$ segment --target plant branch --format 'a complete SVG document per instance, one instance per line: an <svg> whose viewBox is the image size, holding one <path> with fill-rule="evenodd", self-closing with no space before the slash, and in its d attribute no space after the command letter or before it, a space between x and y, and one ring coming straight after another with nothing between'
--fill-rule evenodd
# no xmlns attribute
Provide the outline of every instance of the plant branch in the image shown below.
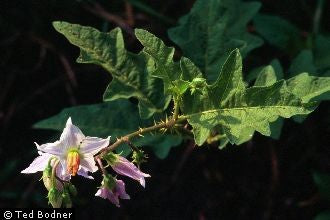
<svg viewBox="0 0 330 220"><path fill-rule="evenodd" d="M176 120L178 119L179 113L179 98L175 98L177 99L174 99L174 108L173 119Z"/></svg>
<svg viewBox="0 0 330 220"><path fill-rule="evenodd" d="M99 156L96 156L95 159L97 162L103 174L106 175L107 173L107 171L105 169Z"/></svg>
<svg viewBox="0 0 330 220"><path fill-rule="evenodd" d="M179 116L176 120L173 116L173 118L167 121L163 122L160 123L150 127L144 128L140 128L139 130L121 137L122 138L118 138L114 143L100 151L100 152L96 157L96 158L100 157L100 158L107 154L108 152L112 151L118 147L122 144L126 142L130 142L128 141L138 136L141 136L146 133L162 129L163 128L167 129L172 128L175 124L184 120L186 119L184 118L179 118Z"/></svg>

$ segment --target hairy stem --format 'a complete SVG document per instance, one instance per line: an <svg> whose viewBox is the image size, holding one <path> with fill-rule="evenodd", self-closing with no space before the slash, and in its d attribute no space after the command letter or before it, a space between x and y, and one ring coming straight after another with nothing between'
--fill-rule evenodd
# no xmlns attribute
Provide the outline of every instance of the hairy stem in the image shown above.
<svg viewBox="0 0 330 220"><path fill-rule="evenodd" d="M182 118L177 118L177 119L173 117L173 118L165 122L162 122L153 126L145 128L140 128L139 130L121 137L122 138L117 139L114 143L106 148L103 149L97 157L102 157L108 153L108 152L112 151L118 147L122 144L138 136L141 136L146 133L159 130L163 128L169 129L170 128L171 128L177 123L186 119Z"/></svg>
<svg viewBox="0 0 330 220"><path fill-rule="evenodd" d="M174 101L174 106L173 119L176 120L178 119L179 113L179 98L175 98Z"/></svg>
<svg viewBox="0 0 330 220"><path fill-rule="evenodd" d="M99 156L96 156L95 159L97 162L104 176L105 175L107 174L107 171L106 171L104 166L103 165L101 160Z"/></svg>

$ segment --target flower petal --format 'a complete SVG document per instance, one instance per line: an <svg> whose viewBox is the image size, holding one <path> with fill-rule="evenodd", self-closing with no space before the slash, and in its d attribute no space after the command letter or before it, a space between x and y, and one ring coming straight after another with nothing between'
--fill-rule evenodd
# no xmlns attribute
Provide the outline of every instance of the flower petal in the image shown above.
<svg viewBox="0 0 330 220"><path fill-rule="evenodd" d="M66 125L61 135L60 140L60 141L65 149L65 153L69 147L72 147L80 145L80 143L85 137L84 135L78 127L72 124L72 121L70 116L67 121Z"/></svg>
<svg viewBox="0 0 330 220"><path fill-rule="evenodd" d="M125 188L125 183L121 180L117 180L116 183L116 188L115 186L116 191L121 199L130 199L130 196L126 193Z"/></svg>
<svg viewBox="0 0 330 220"><path fill-rule="evenodd" d="M93 155L94 155L100 151L102 149L108 146L109 145L110 137L109 135L109 137L105 139L94 137L86 137L86 138L82 140L82 144L80 146L80 152L84 154L85 153L89 153Z"/></svg>
<svg viewBox="0 0 330 220"><path fill-rule="evenodd" d="M102 198L107 199L118 207L120 207L119 199L117 194L116 194L104 187L102 187L96 192L95 196L98 196Z"/></svg>
<svg viewBox="0 0 330 220"><path fill-rule="evenodd" d="M119 174L127 176L140 182L140 183L144 188L145 186L145 181L144 177L150 177L150 175L142 172L142 171L137 168L134 164L123 157L118 155L118 162L117 162L113 165L111 165L114 171L118 173Z"/></svg>
<svg viewBox="0 0 330 220"><path fill-rule="evenodd" d="M98 196L104 199L107 199L107 193L105 188L102 188L98 189L98 190L95 195L96 196Z"/></svg>
<svg viewBox="0 0 330 220"><path fill-rule="evenodd" d="M48 143L40 145L39 145L35 142L34 142L37 147L37 149L43 152L48 153L54 155L60 156L63 155L63 151L64 151L62 144L60 141L57 141L53 143Z"/></svg>
<svg viewBox="0 0 330 220"><path fill-rule="evenodd" d="M61 159L60 157L60 164L57 166L56 173L59 178L63 180L68 181L70 180L71 176L68 172L67 169L66 161L63 156Z"/></svg>
<svg viewBox="0 0 330 220"><path fill-rule="evenodd" d="M50 158L54 155L46 153L39 152L40 156L39 156L36 158L34 160L27 168L21 171L21 173L35 173L39 171L43 171L46 167Z"/></svg>
<svg viewBox="0 0 330 220"><path fill-rule="evenodd" d="M84 154L84 157L80 160L80 164L85 170L93 173L94 172L98 170L98 168L95 164L95 162L94 158L92 154Z"/></svg>
<svg viewBox="0 0 330 220"><path fill-rule="evenodd" d="M81 166L80 167L77 173L77 174L89 179L94 179L92 176L88 175L88 171L84 168Z"/></svg>

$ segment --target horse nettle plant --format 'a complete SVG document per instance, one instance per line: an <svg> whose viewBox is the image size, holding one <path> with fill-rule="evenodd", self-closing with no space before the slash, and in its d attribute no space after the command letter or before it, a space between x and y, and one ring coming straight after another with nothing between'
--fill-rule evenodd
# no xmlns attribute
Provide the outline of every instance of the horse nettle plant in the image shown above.
<svg viewBox="0 0 330 220"><path fill-rule="evenodd" d="M298 73L285 80L279 63L261 67L246 76L247 82L243 80L242 59L253 49L262 45L263 39L246 31L246 24L255 16L261 5L255 2L242 3L238 0L226 4L221 1L211 1L215 4L210 7L201 0L198 0L189 14L174 28L170 29L169 36L182 50L187 57L182 56L176 63L173 59L175 48L167 46L158 38L146 30L136 29L134 34L143 46L143 50L137 54L126 51L121 29L116 28L106 34L91 27L60 21L53 22L53 27L81 50L77 62L82 63L93 63L101 66L111 74L112 78L103 96L105 102L100 104L81 106L65 109L57 115L36 124L37 128L61 130L63 123L68 120L59 141L36 146L40 155L21 173L34 173L42 170L44 183L48 191L49 201L53 207L72 207L71 196L76 195L76 191L70 180L77 174L93 180L91 173L101 170L103 179L95 195L107 199L119 208L119 199L131 199L125 189L125 183L113 176L103 164L104 161L118 174L130 177L145 187L145 178L151 175L140 171L140 165L148 159L140 147L149 145L159 158L166 157L171 147L178 145L185 139L193 140L199 147L205 144L218 144L220 150L229 143L239 145L250 140L256 132L269 136L280 132L283 118L295 117L301 120L318 106L322 94L330 91L330 77L311 75L305 72ZM104 138L84 136L80 129L71 123L71 117L91 135L108 137ZM205 21L205 13L219 8L225 13L210 13L213 17ZM236 19L242 10L246 12L244 18ZM131 97L138 101L137 106L129 101ZM118 139L110 144L110 135ZM132 153L132 162L124 157ZM119 154L114 152L124 145ZM171 116L167 115L168 110L172 111Z"/></svg>

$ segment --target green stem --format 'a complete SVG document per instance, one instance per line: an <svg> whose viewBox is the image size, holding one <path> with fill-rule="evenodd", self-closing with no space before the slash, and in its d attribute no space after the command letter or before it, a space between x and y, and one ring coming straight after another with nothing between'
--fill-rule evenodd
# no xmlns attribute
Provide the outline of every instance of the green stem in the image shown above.
<svg viewBox="0 0 330 220"><path fill-rule="evenodd" d="M226 135L224 134L220 134L216 135L214 137L210 137L207 139L207 143L210 144L214 142L218 141L226 137Z"/></svg>
<svg viewBox="0 0 330 220"><path fill-rule="evenodd" d="M322 12L324 4L324 0L318 0L316 9L315 10L313 22L313 32L315 36L319 31Z"/></svg>
<svg viewBox="0 0 330 220"><path fill-rule="evenodd" d="M179 117L179 98L174 98L174 106L173 115L170 120L165 119L167 120L164 122L158 123L153 126L145 128L140 128L139 130L121 137L121 138L117 139L113 144L107 147L100 151L98 155L95 156L95 160L99 163L103 173L104 168L102 164L98 161L109 152L112 151L118 147L122 144L126 142L126 143L130 143L130 140L138 136L141 136L146 133L159 130L164 128L167 129L174 127L177 123L187 120L186 119L185 117Z"/></svg>
<svg viewBox="0 0 330 220"><path fill-rule="evenodd" d="M179 98L174 98L174 106L173 119L176 120L178 119L179 113Z"/></svg>
<svg viewBox="0 0 330 220"><path fill-rule="evenodd" d="M99 156L102 157L108 153L108 152L112 151L118 147L122 144L138 136L141 136L146 133L162 129L162 128L166 128L167 129L172 128L175 124L184 120L186 119L176 118L178 119L172 118L171 120L157 124L153 126L145 128L140 128L139 130L132 133L126 135L120 138L114 143L101 151L100 152Z"/></svg>

